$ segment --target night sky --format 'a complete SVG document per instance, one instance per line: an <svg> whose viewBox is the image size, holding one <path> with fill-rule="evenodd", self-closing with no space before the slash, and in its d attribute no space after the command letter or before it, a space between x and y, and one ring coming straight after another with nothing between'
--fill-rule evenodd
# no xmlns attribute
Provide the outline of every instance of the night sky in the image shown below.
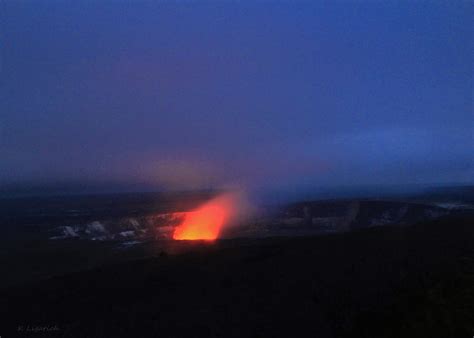
<svg viewBox="0 0 474 338"><path fill-rule="evenodd" d="M362 185L474 183L473 46L473 1L435 2L383 2L361 1L339 2L167 1L146 2L104 1L29 1L1 0L0 5L1 72L0 131L0 183L110 182L131 183L168 188L197 188L233 185L272 187L304 186L321 187Z"/></svg>

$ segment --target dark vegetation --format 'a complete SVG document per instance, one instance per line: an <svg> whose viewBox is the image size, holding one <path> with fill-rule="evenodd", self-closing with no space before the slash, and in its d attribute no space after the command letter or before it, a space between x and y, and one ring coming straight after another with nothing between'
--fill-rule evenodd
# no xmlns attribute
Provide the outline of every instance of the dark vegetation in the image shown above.
<svg viewBox="0 0 474 338"><path fill-rule="evenodd" d="M150 258L124 262L61 276L26 285L2 289L0 294L2 315L0 335L80 337L380 337L471 337L474 333L474 223L472 215L444 218L407 227L385 227L359 230L348 233L306 238L276 238L272 239L221 241L211 245L195 243L192 252L175 256L162 253ZM18 332L19 327L57 328L46 332Z"/></svg>

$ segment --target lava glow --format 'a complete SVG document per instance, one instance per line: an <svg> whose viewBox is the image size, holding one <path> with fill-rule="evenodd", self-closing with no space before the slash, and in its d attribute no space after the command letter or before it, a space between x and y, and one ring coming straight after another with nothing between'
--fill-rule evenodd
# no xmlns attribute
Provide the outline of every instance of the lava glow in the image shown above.
<svg viewBox="0 0 474 338"><path fill-rule="evenodd" d="M173 236L173 239L178 240L214 240L218 237L223 226L229 219L234 210L234 204L233 199L229 196L225 195L213 199L193 211L184 213L184 218L182 223L175 228Z"/></svg>

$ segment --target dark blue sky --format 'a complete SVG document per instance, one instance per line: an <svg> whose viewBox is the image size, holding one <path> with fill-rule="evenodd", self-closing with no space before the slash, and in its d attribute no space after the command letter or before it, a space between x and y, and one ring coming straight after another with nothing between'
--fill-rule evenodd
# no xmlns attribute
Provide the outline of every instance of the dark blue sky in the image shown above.
<svg viewBox="0 0 474 338"><path fill-rule="evenodd" d="M25 1L3 0L1 11L0 183L90 181L139 182L170 187L193 187L235 184L274 186L312 186L474 182L474 155L472 2L364 2L225 2Z"/></svg>

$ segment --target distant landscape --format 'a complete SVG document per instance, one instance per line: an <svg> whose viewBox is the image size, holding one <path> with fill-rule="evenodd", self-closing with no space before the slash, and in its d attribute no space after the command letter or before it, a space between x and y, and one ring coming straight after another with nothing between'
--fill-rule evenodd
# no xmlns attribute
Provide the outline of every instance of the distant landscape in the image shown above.
<svg viewBox="0 0 474 338"><path fill-rule="evenodd" d="M286 336L299 330L309 330L322 337L363 336L397 337L422 335L451 337L472 333L474 262L474 220L473 187L436 190L399 199L336 199L295 202L283 205L265 205L256 217L224 233L222 238L212 243L200 241L175 241L170 237L177 222L172 213L190 210L212 197L212 192L168 194L135 194L2 199L1 293L3 317L7 319L0 329L11 331L22 325L56 325L60 330L46 333L63 337L100 337L104 331L123 337L137 331L143 336L158 334L195 337Z"/></svg>

